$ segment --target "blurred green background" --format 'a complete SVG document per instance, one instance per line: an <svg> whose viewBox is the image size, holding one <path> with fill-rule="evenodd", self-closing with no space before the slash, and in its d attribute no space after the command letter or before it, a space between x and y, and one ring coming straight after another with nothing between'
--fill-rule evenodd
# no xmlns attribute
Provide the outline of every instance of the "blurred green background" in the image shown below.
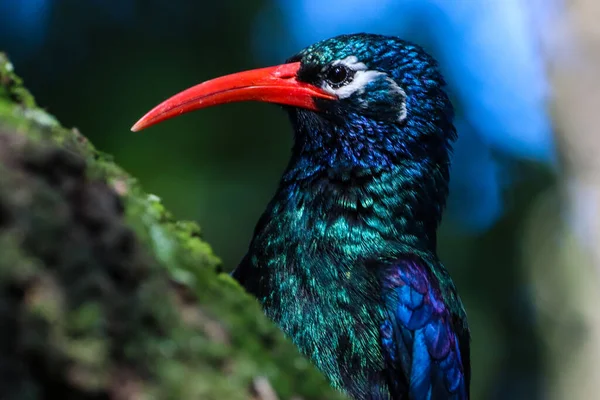
<svg viewBox="0 0 600 400"><path fill-rule="evenodd" d="M182 89L218 75L278 63L306 45L335 34L363 31L398 35L421 44L437 57L456 106L460 139L455 152L451 197L439 238L440 254L453 276L466 305L473 336L472 353L474 399L547 399L551 349L544 338L546 326L540 323L540 315L551 318L539 308L530 266L531 256L550 248L534 248L528 238L550 233L539 221L552 225L562 206L556 204L560 162L555 150L556 129L548 112L551 77L547 72L547 57L539 43L539 32L545 30L550 3L534 6L533 2L505 1L384 1L257 0L205 2L142 0L103 1L0 0L0 51L6 51L40 104L67 126L77 127L102 151L113 155L118 163L139 179L146 190L159 196L178 219L196 220L228 271L234 268L243 256L257 220L272 195L289 156L292 138L286 115L277 106L253 103L233 104L185 115L140 133L129 132L130 126L154 105Z"/></svg>

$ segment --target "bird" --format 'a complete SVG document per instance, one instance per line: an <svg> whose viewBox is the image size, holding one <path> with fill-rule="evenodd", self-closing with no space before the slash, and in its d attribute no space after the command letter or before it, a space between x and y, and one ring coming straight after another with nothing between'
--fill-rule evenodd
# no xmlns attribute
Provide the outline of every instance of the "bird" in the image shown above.
<svg viewBox="0 0 600 400"><path fill-rule="evenodd" d="M287 110L294 134L291 156L274 195L258 221L246 254L231 275L260 302L264 311L327 378L332 386L352 399L445 399L462 400L470 398L470 332L463 304L449 273L437 255L437 234L448 194L452 149L457 136L453 121L455 113L436 60L421 47L398 37L366 33L339 35L310 45L280 65L235 73L206 81L174 95L146 113L131 129L137 131L190 111L231 102L252 101L275 103Z"/></svg>

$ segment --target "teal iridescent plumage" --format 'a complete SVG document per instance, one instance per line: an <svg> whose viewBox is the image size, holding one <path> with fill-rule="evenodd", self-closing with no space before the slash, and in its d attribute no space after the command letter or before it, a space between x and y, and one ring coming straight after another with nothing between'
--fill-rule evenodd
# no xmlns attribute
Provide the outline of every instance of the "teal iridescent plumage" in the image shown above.
<svg viewBox="0 0 600 400"><path fill-rule="evenodd" d="M436 234L448 192L451 143L455 140L452 106L444 90L444 82L433 59L418 47L396 38L376 35L357 34L339 36L312 45L288 61L302 62L296 78L335 93L338 101L315 100L320 111L287 107L295 134L292 156L275 195L257 224L248 252L233 274L261 303L265 311L330 380L334 386L356 399L468 399L470 374L469 353L469 334L465 312L452 281L436 254Z"/></svg>

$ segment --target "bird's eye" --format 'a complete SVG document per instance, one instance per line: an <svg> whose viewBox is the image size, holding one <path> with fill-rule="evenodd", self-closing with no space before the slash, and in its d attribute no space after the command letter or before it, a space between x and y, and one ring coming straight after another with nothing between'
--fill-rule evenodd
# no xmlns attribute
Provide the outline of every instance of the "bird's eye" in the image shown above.
<svg viewBox="0 0 600 400"><path fill-rule="evenodd" d="M351 71L347 67L343 65L338 64L334 65L328 69L326 75L326 79L331 86L335 87L339 87L351 81L352 79Z"/></svg>

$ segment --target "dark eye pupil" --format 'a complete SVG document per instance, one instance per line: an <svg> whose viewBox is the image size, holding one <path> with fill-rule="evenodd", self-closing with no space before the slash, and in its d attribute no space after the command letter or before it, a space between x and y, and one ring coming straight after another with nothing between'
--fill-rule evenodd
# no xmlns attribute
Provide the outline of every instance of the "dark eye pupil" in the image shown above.
<svg viewBox="0 0 600 400"><path fill-rule="evenodd" d="M334 65L336 66L331 67L328 72L327 75L327 79L330 83L335 84L340 84L344 82L347 78L348 77L348 73L347 69L343 66L339 65Z"/></svg>

